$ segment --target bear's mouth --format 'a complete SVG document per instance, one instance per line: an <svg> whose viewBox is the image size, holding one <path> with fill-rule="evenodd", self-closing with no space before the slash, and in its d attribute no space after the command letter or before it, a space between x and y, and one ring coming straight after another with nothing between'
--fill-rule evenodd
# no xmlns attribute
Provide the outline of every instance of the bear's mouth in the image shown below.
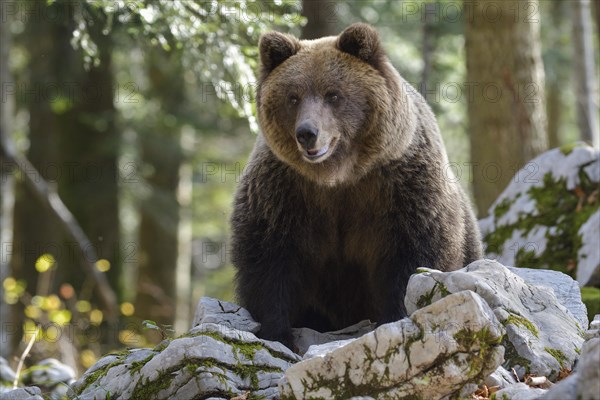
<svg viewBox="0 0 600 400"><path fill-rule="evenodd" d="M315 159L325 154L329 149L329 144L327 144L319 149L315 149L305 150L304 153L307 157L311 159Z"/></svg>
<svg viewBox="0 0 600 400"><path fill-rule="evenodd" d="M331 142L325 145L318 149L304 149L302 153L304 158L308 161L313 162L319 162L324 160L326 155L330 154L335 145L336 139L334 138Z"/></svg>

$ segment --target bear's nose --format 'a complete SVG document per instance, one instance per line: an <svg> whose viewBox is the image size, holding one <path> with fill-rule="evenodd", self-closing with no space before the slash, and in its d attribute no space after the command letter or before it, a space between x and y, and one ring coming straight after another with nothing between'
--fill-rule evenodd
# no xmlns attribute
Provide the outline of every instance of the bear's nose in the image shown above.
<svg viewBox="0 0 600 400"><path fill-rule="evenodd" d="M307 150L313 148L316 142L318 134L318 129L311 124L306 122L299 125L296 130L296 138L299 143Z"/></svg>

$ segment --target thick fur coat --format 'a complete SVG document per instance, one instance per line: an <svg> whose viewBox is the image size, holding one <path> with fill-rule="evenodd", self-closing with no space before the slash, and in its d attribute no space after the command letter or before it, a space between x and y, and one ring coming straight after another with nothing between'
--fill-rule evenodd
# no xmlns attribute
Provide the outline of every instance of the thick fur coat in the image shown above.
<svg viewBox="0 0 600 400"><path fill-rule="evenodd" d="M240 301L262 325L260 336L291 345L291 327L309 327L322 331L339 329L365 319L383 323L401 319L406 313L403 303L408 278L419 266L447 270L458 269L482 256L479 233L468 199L454 178L448 175L447 157L434 115L424 100L394 69L383 51L376 31L368 25L354 24L338 36L306 41L278 33L264 34L259 43L261 68L257 96L257 107L261 131L236 194L232 222L233 262L237 269L237 293Z"/></svg>

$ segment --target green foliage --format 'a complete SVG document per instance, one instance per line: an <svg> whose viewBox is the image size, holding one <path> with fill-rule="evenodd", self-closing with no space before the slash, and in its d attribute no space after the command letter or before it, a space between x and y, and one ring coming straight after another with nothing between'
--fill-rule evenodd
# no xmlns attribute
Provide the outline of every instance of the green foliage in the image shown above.
<svg viewBox="0 0 600 400"><path fill-rule="evenodd" d="M131 34L142 38L169 51L175 49L181 51L185 68L196 73L201 79L213 83L218 97L229 102L238 113L249 121L250 127L255 133L258 129L254 110L254 89L256 82L257 52L256 45L262 32L272 29L290 30L304 23L304 19L298 14L301 2L289 1L266 2L252 1L188 1L154 0L121 1L107 0L87 0L83 9L92 14L103 13L105 24L102 32L108 35L115 25L120 24ZM82 12L76 16L78 23L73 35L73 43L84 51L86 63L98 64L98 50L89 33L90 19Z"/></svg>
<svg viewBox="0 0 600 400"><path fill-rule="evenodd" d="M169 326L160 326L155 322L151 320L146 320L142 321L142 326L144 330L153 330L159 332L163 340L173 336L174 332L174 330Z"/></svg>
<svg viewBox="0 0 600 400"><path fill-rule="evenodd" d="M594 316L600 314L600 289L596 287L582 287L581 290L581 295L583 303L586 305L589 319L591 321L593 320Z"/></svg>

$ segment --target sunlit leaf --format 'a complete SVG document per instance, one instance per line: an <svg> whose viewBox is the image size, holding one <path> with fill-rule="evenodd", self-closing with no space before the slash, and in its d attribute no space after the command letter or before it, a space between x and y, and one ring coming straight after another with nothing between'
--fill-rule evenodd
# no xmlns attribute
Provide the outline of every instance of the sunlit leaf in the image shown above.
<svg viewBox="0 0 600 400"><path fill-rule="evenodd" d="M41 316L41 312L40 308L32 305L30 305L25 308L24 313L27 317L33 319L37 319Z"/></svg>
<svg viewBox="0 0 600 400"><path fill-rule="evenodd" d="M16 304L18 302L19 298L14 292L5 292L4 295L4 300L7 304L12 305Z"/></svg>
<svg viewBox="0 0 600 400"><path fill-rule="evenodd" d="M84 368L88 368L92 366L97 360L97 358L93 351L86 349L81 352L80 355L81 364L82 364Z"/></svg>
<svg viewBox="0 0 600 400"><path fill-rule="evenodd" d="M29 319L24 320L23 329L23 342L28 343L31 339L31 338L36 332L37 331L36 341L42 340L43 336L43 335L42 331L37 329L37 324L33 321Z"/></svg>
<svg viewBox="0 0 600 400"><path fill-rule="evenodd" d="M16 280L10 276L3 281L3 286L6 291L12 291L16 286Z"/></svg>
<svg viewBox="0 0 600 400"><path fill-rule="evenodd" d="M71 312L67 310L54 310L49 313L49 317L50 321L60 326L64 326L65 325L71 321Z"/></svg>
<svg viewBox="0 0 600 400"><path fill-rule="evenodd" d="M134 314L135 310L135 308L133 304L129 302L123 302L120 307L121 313L125 316L130 316Z"/></svg>
<svg viewBox="0 0 600 400"><path fill-rule="evenodd" d="M44 299L46 299L42 296L36 295L31 298L31 304L38 307L42 307L43 303L44 305Z"/></svg>
<svg viewBox="0 0 600 400"><path fill-rule="evenodd" d="M142 323L143 328L146 329L161 330L161 329L156 323L156 322L149 320L144 320Z"/></svg>
<svg viewBox="0 0 600 400"><path fill-rule="evenodd" d="M98 310L99 309L95 309L90 312L90 322L95 325L99 325L102 321L103 319L103 315L102 311Z"/></svg>
<svg viewBox="0 0 600 400"><path fill-rule="evenodd" d="M47 254L43 254L36 260L35 265L35 267L38 272L42 273L47 271L55 265L56 261L53 255L51 254L45 253Z"/></svg>
<svg viewBox="0 0 600 400"><path fill-rule="evenodd" d="M105 259L101 259L97 261L95 265L97 269L101 272L106 272L110 269L111 265L109 261Z"/></svg>
<svg viewBox="0 0 600 400"><path fill-rule="evenodd" d="M90 302L84 300L80 300L76 302L75 307L76 308L78 312L83 313L89 312L91 310L91 306Z"/></svg>
<svg viewBox="0 0 600 400"><path fill-rule="evenodd" d="M62 304L61 300L59 299L57 295L52 294L44 298L41 308L44 310L49 311L57 310Z"/></svg>

